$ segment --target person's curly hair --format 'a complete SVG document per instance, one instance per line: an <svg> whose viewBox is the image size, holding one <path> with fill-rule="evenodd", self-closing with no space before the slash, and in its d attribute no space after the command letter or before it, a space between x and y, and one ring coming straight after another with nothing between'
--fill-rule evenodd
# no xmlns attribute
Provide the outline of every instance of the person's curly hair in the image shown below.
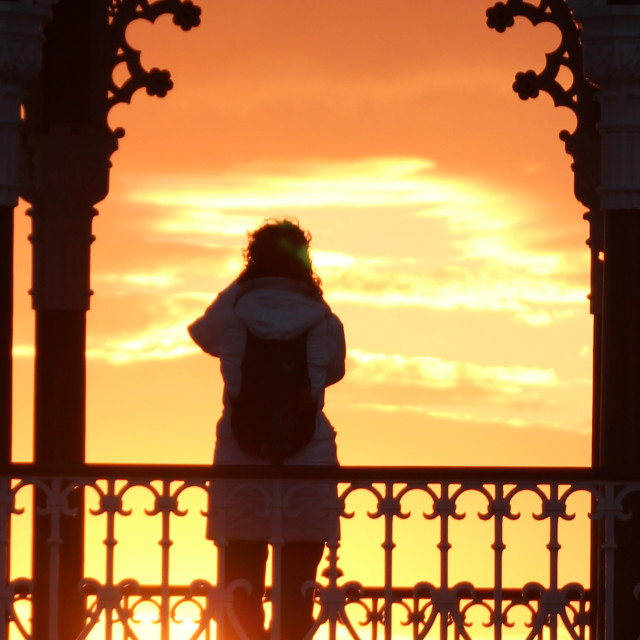
<svg viewBox="0 0 640 640"><path fill-rule="evenodd" d="M311 262L308 251L311 235L308 231L301 229L297 220L287 219L280 220L270 220L254 231L248 233L248 241L247 246L243 251L245 265L238 278L238 283L261 277L276 276L289 278L309 284L317 297L322 298L323 294L320 279L314 271Z"/></svg>

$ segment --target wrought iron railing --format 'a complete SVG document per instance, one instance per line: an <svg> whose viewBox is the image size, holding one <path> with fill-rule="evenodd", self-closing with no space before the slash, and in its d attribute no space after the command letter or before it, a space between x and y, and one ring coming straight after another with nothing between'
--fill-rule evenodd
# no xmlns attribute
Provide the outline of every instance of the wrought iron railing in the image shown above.
<svg viewBox="0 0 640 640"><path fill-rule="evenodd" d="M262 498L277 531L279 519L292 516L288 481L335 482L339 498L335 515L341 519L341 538L330 539L314 588L315 638L387 639L398 638L496 638L593 638L594 611L590 586L593 561L603 568L599 577L606 598L600 606L604 612L612 608L616 520L625 517L625 497L640 491L640 483L605 481L586 469L430 468L214 468L202 466L86 466L79 475L33 475L31 467L17 465L0 483L0 577L8 576L0 590L1 632L16 640L32 640L31 620L39 606L31 561L34 517L46 550L49 591L46 602L51 640L56 640L56 621L69 595L56 593L70 553L64 547L65 522L77 518L79 494L84 497L84 550L83 577L75 592L84 599L84 625L77 638L190 640L216 638L216 623L237 625L228 615L231 594L216 583L216 548L204 539L207 487L212 478L235 478L238 483L272 479ZM268 586L265 602L268 618L273 612L272 637L277 639L277 601L278 584ZM273 541L272 572L277 576L279 541ZM613 638L612 620L608 616L604 638Z"/></svg>

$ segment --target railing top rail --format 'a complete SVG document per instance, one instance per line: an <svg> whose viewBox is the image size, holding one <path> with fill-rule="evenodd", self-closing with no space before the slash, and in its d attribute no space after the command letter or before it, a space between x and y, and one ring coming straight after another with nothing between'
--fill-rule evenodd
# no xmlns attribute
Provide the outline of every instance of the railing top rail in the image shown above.
<svg viewBox="0 0 640 640"><path fill-rule="evenodd" d="M14 463L0 467L0 477L9 478L53 477L62 478L125 479L153 479L162 480L232 478L295 478L328 479L345 482L363 481L372 482L403 482L418 481L425 482L506 483L517 482L550 483L563 483L640 482L640 474L622 474L589 467L549 467L415 466L283 466L259 465L243 466L171 464L151 464L89 463L71 468L57 469L31 463Z"/></svg>

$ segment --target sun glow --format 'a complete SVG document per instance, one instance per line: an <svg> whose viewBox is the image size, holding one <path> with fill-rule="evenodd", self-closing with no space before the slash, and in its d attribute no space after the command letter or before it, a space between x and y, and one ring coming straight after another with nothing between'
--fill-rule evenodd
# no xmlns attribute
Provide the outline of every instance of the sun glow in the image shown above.
<svg viewBox="0 0 640 640"><path fill-rule="evenodd" d="M143 182L130 189L127 196L131 201L182 208L186 211L210 212L214 221L220 218L221 212L254 210L265 213L303 208L323 208L333 206L361 208L365 207L436 206L447 203L467 206L485 199L489 195L463 182L435 174L436 164L423 158L386 157L350 162L306 162L278 167L253 165L241 169L232 174L221 174L213 181L204 182L196 176L183 176L176 180L163 180L164 187L160 188L155 178L147 187Z"/></svg>

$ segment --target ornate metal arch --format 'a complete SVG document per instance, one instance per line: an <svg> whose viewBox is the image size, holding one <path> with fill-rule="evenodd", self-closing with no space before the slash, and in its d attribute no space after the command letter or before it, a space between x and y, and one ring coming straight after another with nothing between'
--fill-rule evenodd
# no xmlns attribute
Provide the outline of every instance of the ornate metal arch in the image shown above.
<svg viewBox="0 0 640 640"><path fill-rule="evenodd" d="M201 9L190 0L109 0L108 13L108 27L109 55L108 66L110 75L116 67L122 64L126 66L128 76L124 82L117 84L111 75L108 90L107 111L117 104L130 103L133 94L140 89L145 88L148 95L164 97L174 85L169 71L155 67L148 70L144 68L141 62L141 52L133 48L126 39L126 30L131 23L140 19L153 23L162 15L172 15L174 24L186 32L200 24ZM116 135L121 136L124 132L118 128Z"/></svg>
<svg viewBox="0 0 640 640"><path fill-rule="evenodd" d="M576 116L576 129L572 132L563 129L559 134L567 152L573 158L574 184L575 197L589 209L584 218L590 223L590 236L587 243L591 251L591 311L595 316L601 311L602 281L603 221L599 203L598 187L600 180L600 139L597 129L599 110L595 97L597 89L586 77L584 72L581 30L565 0L539 0L538 4L524 0L509 0L498 2L486 11L488 27L501 33L514 26L516 17L524 17L534 26L544 23L552 24L560 30L561 41L556 50L546 54L545 68L539 72L529 70L516 73L513 89L522 100L537 97L542 90L552 98L554 105L569 108ZM563 69L570 71L571 79L569 86L565 86L557 79Z"/></svg>

